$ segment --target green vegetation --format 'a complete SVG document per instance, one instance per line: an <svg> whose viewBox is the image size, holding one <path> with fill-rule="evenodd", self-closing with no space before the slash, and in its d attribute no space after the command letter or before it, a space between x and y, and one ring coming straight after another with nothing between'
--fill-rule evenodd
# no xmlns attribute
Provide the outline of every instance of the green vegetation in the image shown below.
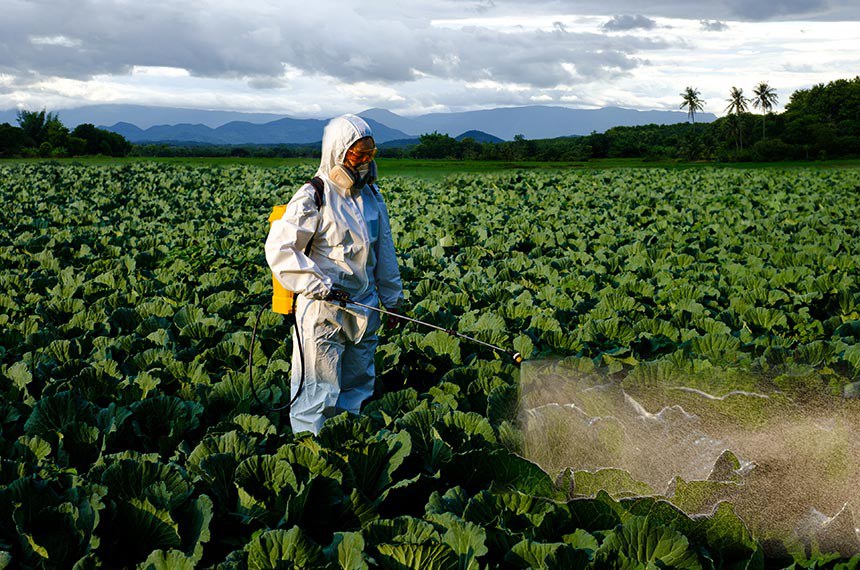
<svg viewBox="0 0 860 570"><path fill-rule="evenodd" d="M599 487L601 481L572 472L548 473L518 455L524 442L516 420L520 370L497 354L438 332L411 329L382 332L378 357L378 391L359 417L334 417L316 438L292 434L284 415L266 413L251 396L247 373L250 332L259 305L270 303L270 276L261 251L271 205L284 202L313 173L314 165L283 168L196 166L133 162L114 167L29 163L0 166L0 259L0 564L36 568L289 568L632 568L763 568L788 566L795 562L763 547L726 503L710 516L692 517L656 498L615 499L601 491L593 497L577 497L572 481ZM511 172L452 176L440 181L386 176L381 185L389 204L411 315L521 352L526 358L559 354L623 382L657 382L673 373L741 368L783 383L802 377L805 391L849 392L860 374L860 311L857 170L739 170L697 168ZM289 399L290 332L280 315L266 312L251 361L264 401L271 406ZM800 567L836 567L825 553L792 550Z"/></svg>
<svg viewBox="0 0 860 570"><path fill-rule="evenodd" d="M179 159L193 157L203 157L217 159L247 159L252 162L258 159L277 159L312 158L320 159L320 143L314 144L277 144L259 145L255 144L229 145L166 143L139 143L134 145L132 154L141 157L158 157Z"/></svg>
<svg viewBox="0 0 860 570"><path fill-rule="evenodd" d="M572 162L530 161L507 161L439 159L378 158L377 162L383 178L400 177L439 180L451 175L486 174L520 171L535 171L561 174L574 170L589 170L643 168L653 169L657 167L674 170L723 168L730 169L756 170L760 169L777 170L813 169L818 170L851 169L860 168L860 159L849 159L820 161L756 162L725 163L715 164L699 161L682 161L666 159L655 161L634 158L600 159ZM274 169L296 166L302 166L313 172L318 164L318 159L308 158L252 158L230 157L122 157L89 156L66 159L8 159L4 164L17 165L37 165L42 164L76 166L129 166L135 164L165 164L203 167L248 166Z"/></svg>
<svg viewBox="0 0 860 570"><path fill-rule="evenodd" d="M55 113L47 113L44 109L40 111L18 111L18 128L7 123L0 124L0 159L14 156L52 158L98 154L115 157L126 156L131 150L131 145L122 136L112 132L96 128L91 124L80 124L72 131L63 125Z"/></svg>

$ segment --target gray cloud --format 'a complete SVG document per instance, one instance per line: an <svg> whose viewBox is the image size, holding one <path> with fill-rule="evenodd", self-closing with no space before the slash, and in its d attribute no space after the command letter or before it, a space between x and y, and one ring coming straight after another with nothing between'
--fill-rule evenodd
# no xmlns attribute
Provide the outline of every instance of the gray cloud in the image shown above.
<svg viewBox="0 0 860 570"><path fill-rule="evenodd" d="M733 13L741 18L755 21L820 14L828 11L830 4L827 0L770 0L766 2L758 2L746 0L729 0L729 5Z"/></svg>
<svg viewBox="0 0 860 570"><path fill-rule="evenodd" d="M772 0L760 2L753 0L716 0L698 3L691 9L690 3L682 0L652 0L645 5L639 0L540 0L529 3L529 13L557 14L561 13L603 16L625 13L645 13L652 18L660 17L688 19L765 21L770 20L803 19L826 21L860 21L860 4L854 0ZM495 13L514 13L522 10L522 2L518 0L495 0Z"/></svg>
<svg viewBox="0 0 860 570"><path fill-rule="evenodd" d="M808 64L793 64L787 63L782 66L782 70L791 73L807 74L811 73L815 73L819 71L816 67Z"/></svg>
<svg viewBox="0 0 860 570"><path fill-rule="evenodd" d="M420 6L411 13L383 12L377 5L368 14L345 4L338 9L293 11L250 2L242 6L230 3L214 4L206 11L190 10L176 2L155 1L145 4L125 4L120 7L104 0L87 0L80 3L43 1L14 3L0 24L0 72L21 78L58 77L86 79L98 74L127 75L134 66L160 66L184 68L197 77L244 78L253 89L281 87L284 64L312 75L330 76L348 82L365 81L383 83L409 82L425 76L471 81L490 80L548 87L572 81L588 81L615 76L639 65L638 52L668 48L663 40L569 32L561 25L549 30L502 32L477 26L460 29L433 27ZM648 26L652 21L637 15L632 21L633 27ZM492 4L477 3L475 10L493 10ZM626 25L626 16L617 25Z"/></svg>
<svg viewBox="0 0 860 570"><path fill-rule="evenodd" d="M603 24L602 29L609 31L626 31L636 29L643 29L648 30L656 27L656 22L650 18L640 15L615 15L610 20Z"/></svg>
<svg viewBox="0 0 860 570"><path fill-rule="evenodd" d="M703 31L714 32L719 32L724 31L729 29L729 26L724 22L716 20L711 21L707 20L700 20L700 26Z"/></svg>
<svg viewBox="0 0 860 570"><path fill-rule="evenodd" d="M634 55L640 51L666 49L668 43L658 39L630 37L609 38L598 34L571 33L558 28L550 32L539 31L513 34L502 34L481 28L471 28L463 31L474 40L467 48L456 51L456 60L434 65L432 74L438 77L504 81L547 88L572 81L587 81L612 77L622 72L631 70L640 63Z"/></svg>
<svg viewBox="0 0 860 570"><path fill-rule="evenodd" d="M37 2L13 3L0 24L0 51L10 55L0 60L0 70L18 75L25 73L83 79L99 74L126 74L134 65L182 67L200 75L229 76L239 73L250 76L279 74L282 65L275 58L257 57L266 46L253 37L242 38L240 45L236 45L234 21L229 12L217 20L206 13L188 10L173 4L126 4L119 6L98 2ZM34 42L32 38L47 38L66 37L68 42ZM251 48L246 52L236 51L237 46Z"/></svg>
<svg viewBox="0 0 860 570"><path fill-rule="evenodd" d="M662 51L685 52L695 46L655 20L663 17L682 18L706 31L722 31L735 20L860 20L860 4L853 0L778 0L757 6L746 0L718 0L691 6L680 0L654 0L645 5L638 0L416 0L377 0L360 5L344 0L328 0L324 3L210 0L204 6L183 0L149 0L145 3L120 3L115 0L5 0L0 25L0 92L6 105L37 101L38 107L92 98L155 101L159 104L287 110L300 113L322 113L321 109L355 110L348 104L419 110L536 103L583 104L614 102L636 106L643 99L617 78L639 77L635 70L656 61L655 74L664 72ZM192 78L172 78L160 75L125 77L136 66L160 66L187 69ZM55 77L86 80L100 74L110 77L88 94L89 86L42 80ZM544 30L503 25L507 16L515 22L544 16ZM664 105L659 95L664 85L642 88L653 105ZM567 16L592 15L589 34ZM473 17L467 27L457 28L456 20ZM653 30L649 35L626 32L639 29Z"/></svg>
<svg viewBox="0 0 860 570"><path fill-rule="evenodd" d="M254 89L266 90L267 89L278 89L283 88L288 84L285 80L275 77L255 77L249 79L247 82L248 86Z"/></svg>

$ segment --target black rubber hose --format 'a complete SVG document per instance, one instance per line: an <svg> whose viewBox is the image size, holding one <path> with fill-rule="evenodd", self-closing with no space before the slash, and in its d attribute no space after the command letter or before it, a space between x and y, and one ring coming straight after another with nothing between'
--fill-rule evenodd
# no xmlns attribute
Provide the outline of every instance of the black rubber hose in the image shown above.
<svg viewBox="0 0 860 570"><path fill-rule="evenodd" d="M262 305L257 315L253 329L249 350L248 370L249 384L253 395L258 404L269 412L279 412L291 408L301 393L305 382L304 360L302 343L298 324L294 316L292 326L298 347L300 366L300 382L295 396L285 405L273 408L263 403L257 394L253 379L253 357L256 334L260 319L263 313L269 307L266 305Z"/></svg>

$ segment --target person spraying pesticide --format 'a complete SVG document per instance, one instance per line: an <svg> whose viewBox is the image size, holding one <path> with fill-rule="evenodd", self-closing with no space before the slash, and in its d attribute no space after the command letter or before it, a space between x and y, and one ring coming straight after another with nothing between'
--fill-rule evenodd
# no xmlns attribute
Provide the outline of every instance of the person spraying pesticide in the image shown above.
<svg viewBox="0 0 860 570"><path fill-rule="evenodd" d="M294 311L296 324L293 339L290 420L293 432L309 431L317 435L325 420L346 411L357 415L363 402L373 394L375 379L374 357L378 342L377 331L381 325L379 303L390 313L386 326L399 327L398 315L403 299L402 285L386 204L376 185L376 147L370 127L357 115L345 115L331 120L324 129L321 162L314 179L300 188L286 206L281 217L273 216L265 247L266 258L277 285L294 294L280 312Z"/></svg>

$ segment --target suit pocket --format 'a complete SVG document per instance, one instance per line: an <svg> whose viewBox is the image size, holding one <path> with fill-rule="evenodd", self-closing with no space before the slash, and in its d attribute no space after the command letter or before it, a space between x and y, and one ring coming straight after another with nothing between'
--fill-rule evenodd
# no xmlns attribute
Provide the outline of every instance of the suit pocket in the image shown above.
<svg viewBox="0 0 860 570"><path fill-rule="evenodd" d="M341 243L336 245L332 246L330 254L331 259L338 261L344 261L346 253L345 248Z"/></svg>
<svg viewBox="0 0 860 570"><path fill-rule="evenodd" d="M369 235L371 243L375 243L377 241L379 230L379 222L378 218L368 219L368 225Z"/></svg>

